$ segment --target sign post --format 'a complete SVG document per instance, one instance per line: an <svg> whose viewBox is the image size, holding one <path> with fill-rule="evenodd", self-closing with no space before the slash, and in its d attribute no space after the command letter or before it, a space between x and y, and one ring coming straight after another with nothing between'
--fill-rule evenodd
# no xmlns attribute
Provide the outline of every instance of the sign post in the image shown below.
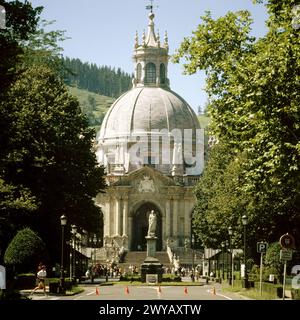
<svg viewBox="0 0 300 320"><path fill-rule="evenodd" d="M257 252L260 253L260 288L260 295L262 295L262 282L263 266L263 254L266 253L267 247L267 243L262 242L258 242L257 245Z"/></svg>
<svg viewBox="0 0 300 320"><path fill-rule="evenodd" d="M284 261L284 270L283 289L283 295L282 300L286 299L285 298L285 289L286 277L286 273L287 261L293 260L292 259L292 257L293 253L291 249L295 247L295 240L293 236L287 233L283 235L280 238L279 242L282 248L282 249L280 252L280 260Z"/></svg>

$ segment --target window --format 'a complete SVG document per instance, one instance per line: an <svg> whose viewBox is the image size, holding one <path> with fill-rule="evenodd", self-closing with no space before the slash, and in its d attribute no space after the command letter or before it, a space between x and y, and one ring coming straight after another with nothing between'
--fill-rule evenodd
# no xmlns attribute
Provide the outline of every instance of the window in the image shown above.
<svg viewBox="0 0 300 320"><path fill-rule="evenodd" d="M146 76L145 83L148 84L155 84L156 82L156 67L154 63L148 63L146 66Z"/></svg>
<svg viewBox="0 0 300 320"><path fill-rule="evenodd" d="M140 63L138 63L137 68L137 83L140 83L141 82L142 72L142 68Z"/></svg>
<svg viewBox="0 0 300 320"><path fill-rule="evenodd" d="M165 84L165 66L162 62L160 65L160 82L161 84Z"/></svg>

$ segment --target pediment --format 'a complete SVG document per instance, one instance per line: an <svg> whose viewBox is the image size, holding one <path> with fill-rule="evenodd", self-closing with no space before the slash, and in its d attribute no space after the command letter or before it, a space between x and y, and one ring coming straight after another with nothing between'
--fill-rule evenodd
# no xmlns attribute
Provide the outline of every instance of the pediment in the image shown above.
<svg viewBox="0 0 300 320"><path fill-rule="evenodd" d="M164 175L159 171L149 166L146 166L131 172L127 175L122 177L123 178L115 183L114 182L114 186L130 186L136 188L139 192L143 193L158 192L158 188L161 186L177 186L176 182L172 179Z"/></svg>

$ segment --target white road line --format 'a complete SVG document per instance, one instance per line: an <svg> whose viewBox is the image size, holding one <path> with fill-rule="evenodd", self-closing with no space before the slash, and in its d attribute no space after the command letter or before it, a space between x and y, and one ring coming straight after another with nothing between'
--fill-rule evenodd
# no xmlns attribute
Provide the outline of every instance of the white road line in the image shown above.
<svg viewBox="0 0 300 320"><path fill-rule="evenodd" d="M229 300L233 300L233 299L224 295L216 293L216 295L223 297Z"/></svg>
<svg viewBox="0 0 300 320"><path fill-rule="evenodd" d="M234 300L231 298L216 292L216 295L219 296L223 297L229 300ZM211 293L211 289L205 290L207 291L207 293Z"/></svg>
<svg viewBox="0 0 300 320"><path fill-rule="evenodd" d="M88 297L90 295L95 294L95 292L93 291L86 294Z"/></svg>
<svg viewBox="0 0 300 320"><path fill-rule="evenodd" d="M50 299L48 300L59 300L61 298L59 297L54 297Z"/></svg>

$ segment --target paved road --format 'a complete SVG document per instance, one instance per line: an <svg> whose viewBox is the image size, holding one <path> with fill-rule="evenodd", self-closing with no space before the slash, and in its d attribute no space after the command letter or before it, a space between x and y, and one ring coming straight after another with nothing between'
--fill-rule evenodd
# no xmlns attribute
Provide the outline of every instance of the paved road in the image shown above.
<svg viewBox="0 0 300 320"><path fill-rule="evenodd" d="M36 294L32 296L32 300L158 300L156 299L163 300L245 300L242 297L234 293L227 293L222 292L220 285L213 286L209 285L199 286L161 286L159 291L159 287L155 286L140 286L110 285L106 286L88 285L82 285L84 292L73 296L55 296L49 295L46 297L40 294Z"/></svg>

